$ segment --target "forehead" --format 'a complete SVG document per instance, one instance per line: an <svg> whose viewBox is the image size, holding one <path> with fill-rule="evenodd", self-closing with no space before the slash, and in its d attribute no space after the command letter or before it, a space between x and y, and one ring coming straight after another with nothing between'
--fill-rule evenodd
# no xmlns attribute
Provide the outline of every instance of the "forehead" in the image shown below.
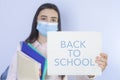
<svg viewBox="0 0 120 80"><path fill-rule="evenodd" d="M58 17L58 13L53 9L44 9L41 11L40 12L38 16L45 15L45 16L54 17Z"/></svg>

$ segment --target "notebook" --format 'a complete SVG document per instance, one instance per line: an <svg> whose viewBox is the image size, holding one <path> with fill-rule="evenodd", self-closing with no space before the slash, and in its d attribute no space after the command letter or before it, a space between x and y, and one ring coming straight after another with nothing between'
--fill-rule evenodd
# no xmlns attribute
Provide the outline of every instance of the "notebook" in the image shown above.
<svg viewBox="0 0 120 80"><path fill-rule="evenodd" d="M23 53L22 53L18 51L17 54L17 64L18 62L17 69L17 80L39 80L39 72L40 64L28 56Z"/></svg>
<svg viewBox="0 0 120 80"><path fill-rule="evenodd" d="M29 43L23 42L22 45L21 51L28 56L40 64L41 64L41 73L42 73L40 77L41 80L44 80L46 75L47 69L47 59L41 54L43 53L41 53L33 46Z"/></svg>

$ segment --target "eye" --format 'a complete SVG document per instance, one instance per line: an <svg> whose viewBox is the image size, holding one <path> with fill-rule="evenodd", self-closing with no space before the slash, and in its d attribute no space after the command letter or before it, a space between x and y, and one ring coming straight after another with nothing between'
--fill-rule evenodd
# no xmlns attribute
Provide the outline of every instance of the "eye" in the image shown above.
<svg viewBox="0 0 120 80"><path fill-rule="evenodd" d="M47 21L47 16L45 15L41 15L40 18L41 21Z"/></svg>
<svg viewBox="0 0 120 80"><path fill-rule="evenodd" d="M43 20L43 21L48 19L46 17L42 17L41 20Z"/></svg>
<svg viewBox="0 0 120 80"><path fill-rule="evenodd" d="M57 22L57 19L56 18L52 18L51 21L52 22Z"/></svg>

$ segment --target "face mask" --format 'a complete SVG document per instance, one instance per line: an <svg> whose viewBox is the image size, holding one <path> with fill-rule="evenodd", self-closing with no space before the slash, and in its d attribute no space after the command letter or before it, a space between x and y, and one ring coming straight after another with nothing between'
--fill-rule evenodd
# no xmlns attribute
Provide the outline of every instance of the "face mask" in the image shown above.
<svg viewBox="0 0 120 80"><path fill-rule="evenodd" d="M58 23L43 22L39 21L37 23L37 29L41 35L45 36L46 38L47 36L47 32L50 31L57 31L58 29Z"/></svg>

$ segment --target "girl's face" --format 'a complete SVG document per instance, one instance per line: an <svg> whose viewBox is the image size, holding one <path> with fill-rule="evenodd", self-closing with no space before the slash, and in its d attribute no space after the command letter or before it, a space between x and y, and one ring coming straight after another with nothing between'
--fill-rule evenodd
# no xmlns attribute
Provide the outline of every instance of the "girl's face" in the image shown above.
<svg viewBox="0 0 120 80"><path fill-rule="evenodd" d="M55 10L51 9L44 9L41 11L40 12L38 16L37 21L49 22L54 23L58 23L58 14Z"/></svg>

